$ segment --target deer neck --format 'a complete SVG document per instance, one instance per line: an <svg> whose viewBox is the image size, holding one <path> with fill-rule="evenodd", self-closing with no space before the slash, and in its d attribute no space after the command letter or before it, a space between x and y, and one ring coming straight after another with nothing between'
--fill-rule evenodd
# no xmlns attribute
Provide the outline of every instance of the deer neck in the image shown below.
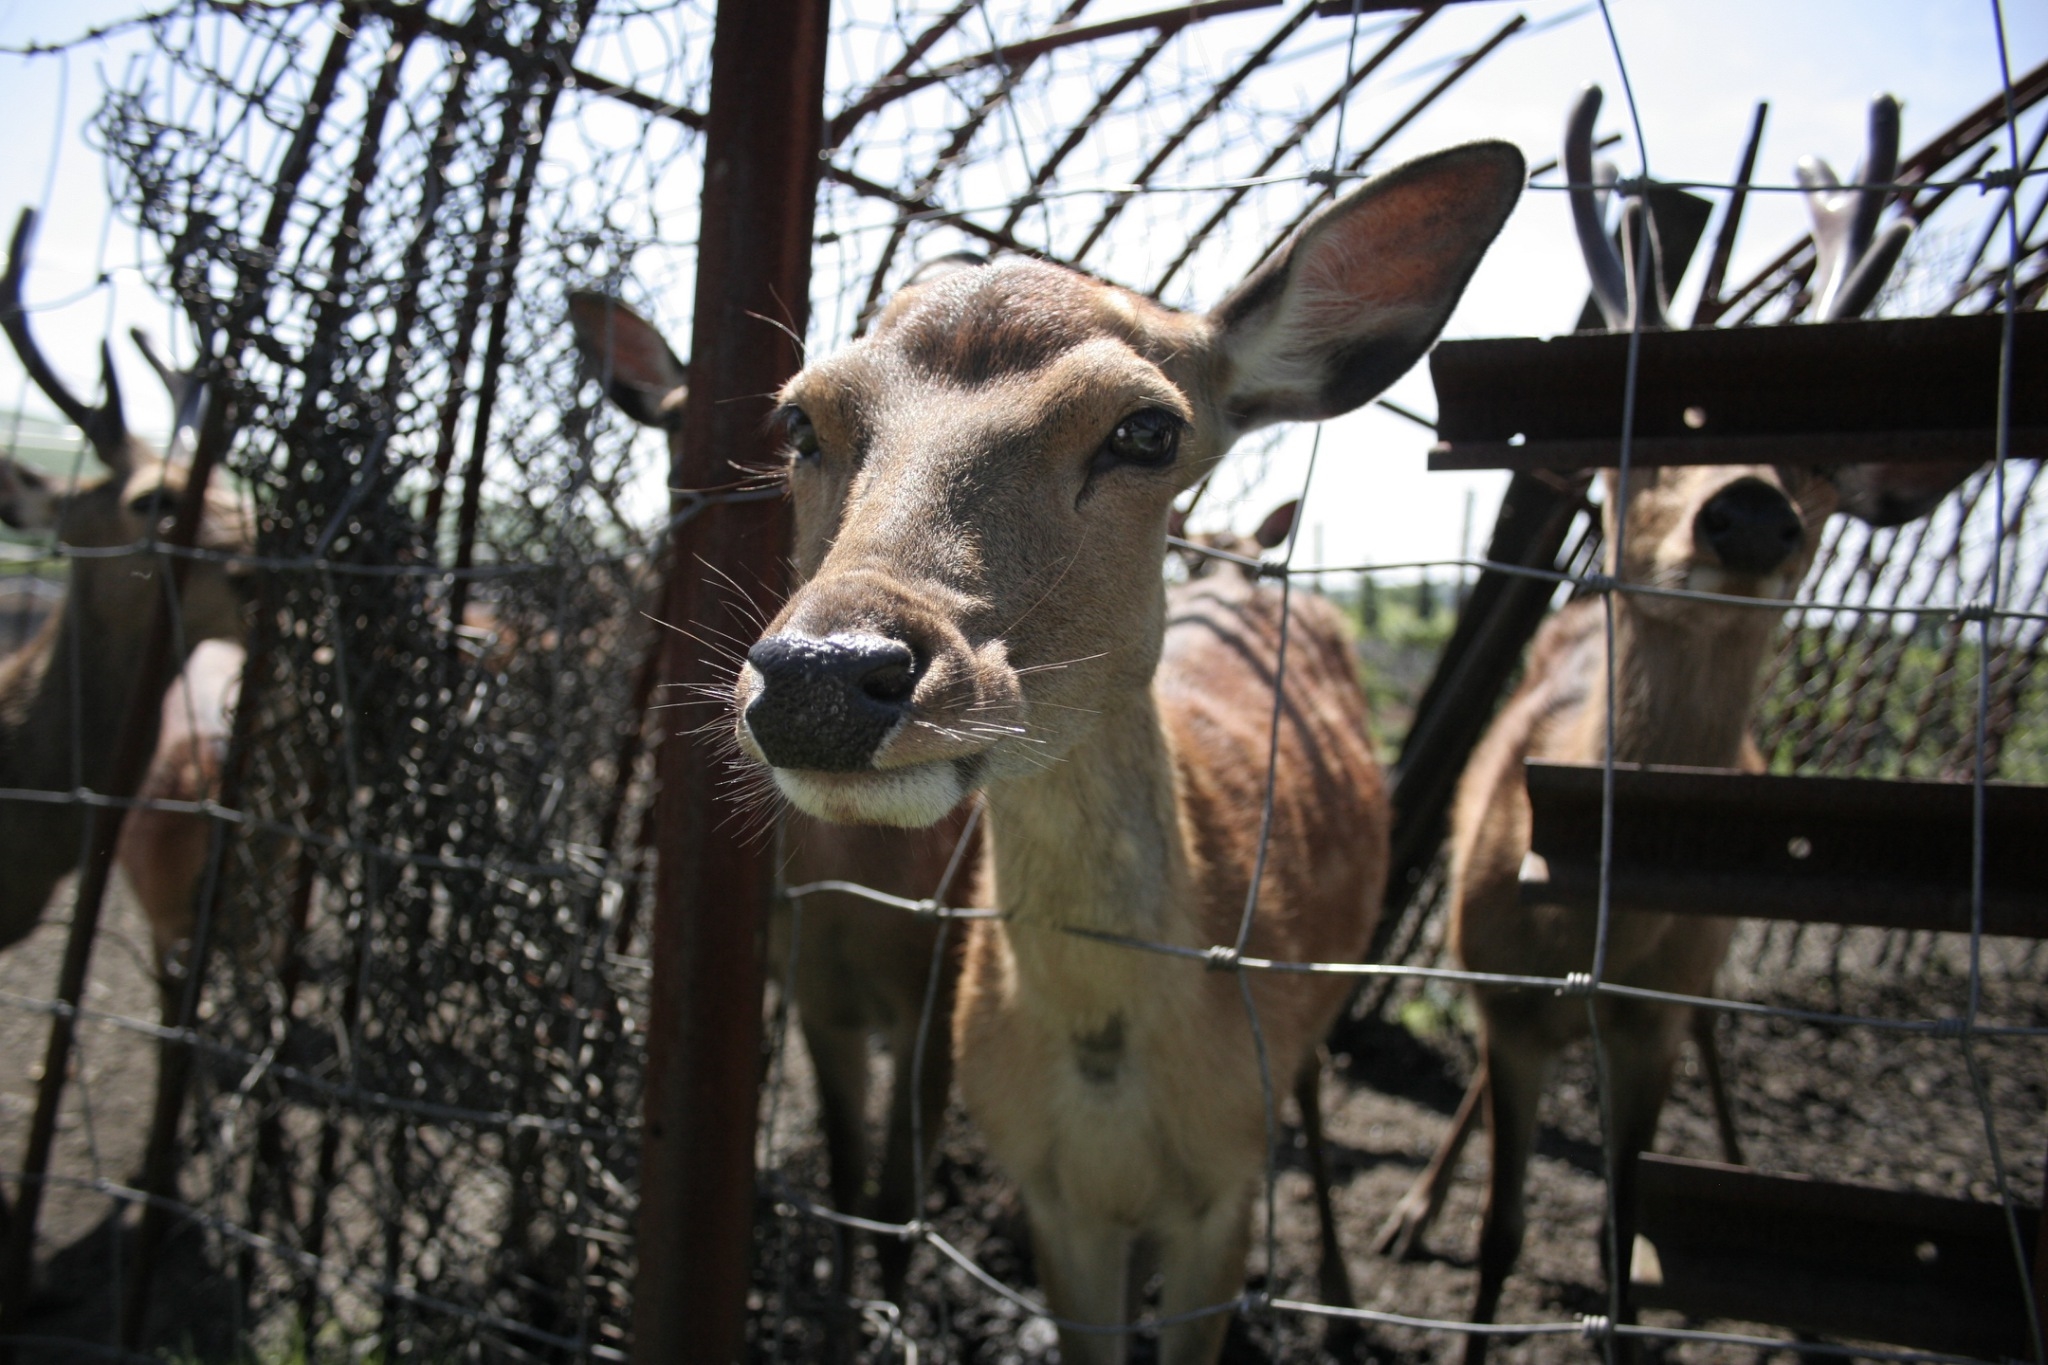
<svg viewBox="0 0 2048 1365"><path fill-rule="evenodd" d="M140 680L137 633L95 611L88 581L74 576L73 590L51 615L36 638L0 667L0 769L4 769L4 785L65 792L79 786L104 792L111 780L114 754L136 687L147 685L160 692L171 676ZM150 716L151 744L157 718L153 709ZM111 560L125 573L132 570L120 560Z"/></svg>
<svg viewBox="0 0 2048 1365"><path fill-rule="evenodd" d="M1062 931L1079 928L1154 941L1195 943L1188 867L1170 747L1152 691L1144 687L1103 710L1092 733L1040 772L989 789L988 815L997 907L1002 911L1024 991L1053 1000L1077 1016L1115 1010L1129 999L1128 976L1142 962L1159 960Z"/></svg>
<svg viewBox="0 0 2048 1365"><path fill-rule="evenodd" d="M1704 608L1673 620L1638 611L1624 597L1615 603L1615 757L1622 762L1728 768L1738 764L1747 735L1762 664L1774 634L1774 620L1768 612L1741 608ZM1596 682L1590 719L1595 752L1602 745L1607 689Z"/></svg>

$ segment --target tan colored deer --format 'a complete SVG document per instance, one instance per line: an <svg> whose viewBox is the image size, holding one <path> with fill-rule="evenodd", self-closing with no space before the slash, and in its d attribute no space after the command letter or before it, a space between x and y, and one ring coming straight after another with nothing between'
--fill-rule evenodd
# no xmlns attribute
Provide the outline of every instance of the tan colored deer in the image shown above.
<svg viewBox="0 0 2048 1365"><path fill-rule="evenodd" d="M817 1078L834 1206L899 1223L914 1218L914 1124L920 1127L927 1163L937 1154L952 1074L950 1031L961 935L956 931L941 970L919 1085L909 1083L915 1045L940 931L938 924L832 890L806 896L801 907L801 942L790 990ZM793 815L786 821L784 881L791 886L830 880L849 881L912 900L936 894L967 820L964 807L931 830L855 829ZM591 292L571 295L571 320L581 349L623 413L678 438L688 374L653 324L617 299ZM870 1072L869 1039L880 1034L894 1074L879 1180L874 1196L868 1197L870 1154L866 1117ZM885 1298L900 1299L910 1244L886 1238L877 1245ZM767 966L779 979L787 968L794 917L786 904L772 916ZM969 848L947 898L954 904L974 904L977 857ZM851 1256L841 1256L834 1278L842 1291L851 1286ZM921 273L933 275L943 264L934 261Z"/></svg>
<svg viewBox="0 0 2048 1365"><path fill-rule="evenodd" d="M195 803L217 798L247 654L240 642L214 639L199 642L164 695L157 748L137 795L142 801ZM150 926L159 970L173 964L194 931L194 896L206 868L212 824L206 816L144 804L130 811L123 823L115 857Z"/></svg>
<svg viewBox="0 0 2048 1365"><path fill-rule="evenodd" d="M121 726L137 687L161 694L184 660L176 650L161 677L137 677L151 623L164 591L155 553L72 557L70 593L34 639L0 662L0 787L46 791L105 790ZM50 531L67 547L102 551L139 544L166 527L185 488L186 466L166 459L127 429L109 348L101 348L106 399L96 408L77 399L44 358L32 337L21 297L35 215L26 211L15 231L0 292L0 322L30 377L88 440L106 474L67 488L9 460L0 460L0 519L18 529ZM33 930L56 883L75 866L80 853L85 807L16 800L0 814L0 947L17 941ZM215 560L190 563L178 605L183 646L208 638L239 639L243 628L239 597L230 571ZM214 550L245 551L252 543L253 527L243 502L221 481L210 486L197 544Z"/></svg>
<svg viewBox="0 0 2048 1365"><path fill-rule="evenodd" d="M802 371L783 391L801 586L752 648L734 694L739 744L799 809L830 821L930 826L976 789L986 794L993 900L1003 916L973 928L956 1019L956 1061L965 1100L995 1156L1020 1184L1052 1313L1108 1331L1061 1330L1064 1360L1117 1361L1149 1265L1163 1273L1161 1313L1170 1317L1237 1299L1266 1145L1260 1068L1239 978L1086 935L1104 933L1200 950L1236 944L1259 854L1276 685L1282 685L1271 837L1245 951L1286 960L1356 959L1370 933L1385 872L1388 810L1348 647L1326 603L1294 593L1280 672L1281 593L1221 574L1167 595L1160 570L1170 504L1251 428L1348 412L1385 388L1429 347L1521 190L1524 161L1511 145L1480 142L1401 166L1334 203L1209 314L1184 314L1069 270L1024 259L959 271L897 295L867 339ZM1256 973L1246 978L1276 1088L1299 1074L1347 993L1342 979ZM1164 1328L1159 1359L1172 1365L1214 1361L1227 1326L1227 1310Z"/></svg>
<svg viewBox="0 0 2048 1365"><path fill-rule="evenodd" d="M1547 622L1530 647L1524 679L1478 747L1462 779L1452 814L1450 943L1465 968L1481 972L1561 977L1591 968L1598 920L1592 912L1524 902L1524 865L1531 848L1531 812L1522 765L1527 758L1597 763L1606 755L1608 653L1601 601L1575 601ZM1764 598L1792 597L1810 565L1822 525L1838 507L1886 525L1929 510L1925 488L1878 465L1830 472L1762 466L1702 466L1635 470L1624 488L1613 470L1604 475L1608 572L1624 583ZM1762 667L1779 625L1776 613L1741 606L1620 593L1614 595L1613 759L1618 762L1762 771L1764 764L1749 733ZM1490 1187L1481 1235L1474 1322L1491 1322L1524 1236L1523 1192L1540 1099L1561 1051L1590 1032L1584 999L1482 987L1474 990L1481 1019L1480 1066L1448 1134L1427 1170L1379 1232L1376 1248L1407 1256L1436 1213L1482 1105L1490 1135ZM1690 1006L1606 997L1595 1004L1607 1071L1619 1227L1632 1227L1634 1156L1652 1147L1675 1061L1694 1018ZM1604 981L1695 996L1711 995L1735 921L1614 907ZM1634 274L1610 245L1591 191L1574 190L1573 205L1597 300L1611 328L1625 331L1639 306L1647 326L1663 324L1662 298L1637 298ZM1867 267L1847 294L1827 282L1871 259L1868 229L1858 246L1829 254L1821 286L1838 309L1867 307L1884 275ZM1574 185L1592 181L1591 139L1601 95L1589 86L1567 124L1565 166ZM1484 1360L1488 1338L1466 1338L1467 1365ZM1882 144L1875 142L1865 164L1889 180ZM1635 202L1623 217L1625 241L1635 237ZM1893 231L1885 252L1895 262L1903 237Z"/></svg>
<svg viewBox="0 0 2048 1365"><path fill-rule="evenodd" d="M1168 535L1186 540L1195 548L1173 547L1173 552L1181 561L1189 580L1232 571L1255 581L1260 575L1255 565L1238 561L1258 561L1264 552L1285 544L1292 533L1299 506L1299 499L1291 499L1274 508L1249 536L1228 530L1190 534L1185 533L1183 515L1177 510L1169 520ZM1202 550L1220 551L1238 557L1233 560L1206 553Z"/></svg>

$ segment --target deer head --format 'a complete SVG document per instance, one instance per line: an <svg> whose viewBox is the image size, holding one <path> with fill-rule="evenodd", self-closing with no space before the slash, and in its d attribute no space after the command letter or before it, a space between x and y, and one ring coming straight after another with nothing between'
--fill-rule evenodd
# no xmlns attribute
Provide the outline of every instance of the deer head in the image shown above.
<svg viewBox="0 0 2048 1365"><path fill-rule="evenodd" d="M1843 510L1879 527L1908 521L1929 511L1969 470L1945 463L1932 466L1877 464L1805 468L1718 466L1635 472L1625 493L1610 475L1609 536L1613 544L1613 511L1625 496L1630 515L1626 563L1611 568L1627 580L1773 598L1791 595L1809 565L1820 527L1834 510ZM1613 168L1593 164L1593 129L1603 98L1598 85L1583 89L1567 117L1563 155L1574 227L1597 305L1610 330L1629 330L1639 311L1644 329L1670 326L1654 215L1634 192L1625 198L1618 248L1607 234L1604 185L1614 182ZM1887 191L1842 188L1824 161L1808 156L1798 167L1807 195L1818 259L1814 283L1816 321L1839 321L1857 318L1874 300L1911 234L1911 224L1900 220L1879 234L1876 225ZM1871 106L1869 143L1856 181L1888 181L1896 171L1899 125L1897 100L1881 95ZM1634 254L1639 242L1651 257L1640 264ZM1645 610L1659 609L1643 598L1634 607Z"/></svg>
<svg viewBox="0 0 2048 1365"><path fill-rule="evenodd" d="M44 356L30 330L22 293L37 215L25 209L12 237L5 274L0 277L0 324L31 379L87 439L104 473L67 486L7 458L0 458L0 520L17 529L53 532L62 543L86 549L138 545L166 531L187 485L188 459L168 459L129 429L109 345L101 344L103 402L93 407L77 397ZM144 629L155 606L154 561L84 557L74 560L74 610L82 611L95 629ZM184 638L239 638L242 632L238 575L215 561L201 560L189 565L180 602ZM251 512L236 493L218 483L210 486L196 544L209 549L245 553L254 542ZM136 342L170 389L178 412L178 447L189 456L190 435L205 394L192 374L170 369L138 332Z"/></svg>
<svg viewBox="0 0 2048 1365"><path fill-rule="evenodd" d="M1033 771L1089 738L1104 710L1146 696L1160 655L1166 605L1160 567L1171 505L1246 432L1277 421L1326 419L1361 405L1406 371L1430 346L1521 190L1525 164L1512 145L1479 142L1401 166L1331 205L1208 314L1183 313L1061 267L1022 258L951 270L899 292L863 341L798 373L781 394L801 586L753 647L734 689L738 743L801 810L849 823L932 824L975 788Z"/></svg>
<svg viewBox="0 0 2048 1365"><path fill-rule="evenodd" d="M1170 536L1187 539L1193 544L1255 560L1264 552L1285 543L1292 531L1299 507L1299 499L1291 499L1274 508L1249 537L1230 531L1199 533L1189 537L1185 531L1185 514L1177 510L1169 516L1168 531ZM1190 580L1228 571L1237 571L1249 579L1256 579L1259 573L1255 568L1177 546L1173 552L1180 557Z"/></svg>

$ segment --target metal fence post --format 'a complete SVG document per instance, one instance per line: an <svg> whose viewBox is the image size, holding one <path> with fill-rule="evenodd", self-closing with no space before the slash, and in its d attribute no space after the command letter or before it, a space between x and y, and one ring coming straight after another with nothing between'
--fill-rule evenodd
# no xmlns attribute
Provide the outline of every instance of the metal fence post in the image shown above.
<svg viewBox="0 0 2048 1365"><path fill-rule="evenodd" d="M673 736L660 746L657 871L632 1347L635 1362L731 1362L741 1354L752 1247L753 1159L761 1025L762 939L773 884L772 847L734 818L722 746L706 735ZM798 347L777 323L801 338L807 319L830 0L723 0L716 15L690 371L691 389L675 483L703 490L728 485L772 457L776 443L763 424L772 395L801 362ZM660 675L667 684L711 684L729 678L732 664L697 641L747 639L759 626L743 590L779 594L789 546L787 508L772 500L707 505L675 538L662 618L690 633L670 632Z"/></svg>

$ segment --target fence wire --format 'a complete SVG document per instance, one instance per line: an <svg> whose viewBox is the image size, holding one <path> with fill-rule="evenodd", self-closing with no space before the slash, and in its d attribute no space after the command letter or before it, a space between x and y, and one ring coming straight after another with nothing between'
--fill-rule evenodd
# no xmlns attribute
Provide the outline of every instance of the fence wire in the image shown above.
<svg viewBox="0 0 2048 1365"><path fill-rule="evenodd" d="M707 6L600 0L491 4L179 4L116 29L142 38L93 119L120 218L140 229L139 275L189 317L238 424L226 468L259 517L255 553L224 556L260 584L241 705L220 798L134 801L91 790L0 790L5 806L136 807L204 818L214 831L189 1009L163 1023L35 993L0 992L5 1009L190 1046L197 1055L175 1198L139 1187L106 1152L105 1035L81 1034L73 1087L87 1172L7 1173L106 1201L105 1275L122 1297L125 1213L152 1206L179 1218L189 1291L217 1332L190 1350L288 1354L617 1359L625 1352L646 965L642 664L662 534L722 489L648 497L667 464L585 384L561 319L565 289L592 286L650 301L687 294L710 49ZM860 8L837 23L810 342L852 338L916 265L950 249L1028 251L1177 302L1203 302L1350 180L1384 166L1398 134L1499 49L1544 25L1443 11L1317 19L1312 4L1229 19L1230 44L1190 14L1036 49L1027 40L1088 25L1087 3ZM1246 972L1340 972L1397 983L1363 1007L1392 1012L1450 984L1711 1004L1764 1024L1911 1034L1956 1050L2009 1219L2015 1186L1980 1048L2048 1035L2048 1023L1989 1017L1986 983L2035 979L2035 955L1982 934L1982 790L1989 779L2048 780L2038 663L2048 619L2039 463L2004 459L2010 404L2001 400L1998 459L1921 524L1880 532L1836 518L1796 601L1761 602L1620 583L1595 569L1596 525L1549 570L1469 559L1311 569L1174 542L1295 585L1482 567L1605 598L1640 592L1750 606L1786 619L1757 726L1774 770L1970 780L1979 794L1973 932L1962 937L1833 930L1828 969L1915 978L1960 952L1962 995L1944 1012L1938 982L1874 1008L1819 1010L1769 995L1817 951L1794 925L1746 928L1723 984L1762 998L1702 1002L1583 976L1511 978L1439 966L1441 877L1416 897L1391 962L1279 963L1245 955L1258 878L1237 941L1205 950L1092 936L1239 975L1249 1029L1259 1028ZM840 1304L811 1254L852 1255L835 1228L906 1239L934 1252L905 1305L855 1302L881 1356L968 1358L960 1342L1006 1335L1036 1357L1046 1316L990 1229L1015 1211L964 1204L950 1150L914 1221L892 1225L818 1204L786 997L777 994L765 1106L757 1353L803 1357ZM1948 1361L1959 1357L1621 1321L1618 1278L1574 1315L1480 1327L1428 1313L1325 1307L1284 1292L1280 1191L1290 1157L1260 1048L1267 1128L1263 1267L1245 1294L1197 1313L1349 1321L1450 1339L1474 1333ZM1942 283L1950 311L2034 309L2041 296L2041 195L2007 72L2004 171L1957 153L1899 190L1930 213L1961 187L1997 190L2002 260L1979 248ZM942 1042L934 1006L952 922L996 912L952 903L968 836L927 900L831 881L787 889L793 981L805 898L835 892L940 922L911 1072ZM1750 324L1800 315L1813 255L1796 248L1733 296ZM45 546L50 562L129 554L165 568L209 554L151 541L139 547ZM260 238L249 205L269 205L276 234Z"/></svg>

